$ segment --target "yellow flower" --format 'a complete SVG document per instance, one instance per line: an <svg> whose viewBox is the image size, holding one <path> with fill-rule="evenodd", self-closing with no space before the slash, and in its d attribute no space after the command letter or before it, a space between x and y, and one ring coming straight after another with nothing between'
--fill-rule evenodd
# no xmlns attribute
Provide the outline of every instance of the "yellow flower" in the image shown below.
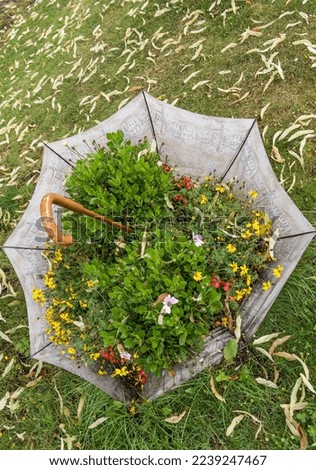
<svg viewBox="0 0 316 470"><path fill-rule="evenodd" d="M77 353L75 348L71 347L68 348L68 353L72 355L76 355L76 353Z"/></svg>
<svg viewBox="0 0 316 470"><path fill-rule="evenodd" d="M60 314L60 318L66 322L67 323L72 323L72 321L70 317L69 316L68 312L64 312Z"/></svg>
<svg viewBox="0 0 316 470"><path fill-rule="evenodd" d="M258 196L259 195L258 192L254 191L255 190L251 190L247 193L254 199L256 199Z"/></svg>
<svg viewBox="0 0 316 470"><path fill-rule="evenodd" d="M228 265L232 268L233 273L236 273L237 272L239 268L237 263L236 262L232 262L232 263Z"/></svg>
<svg viewBox="0 0 316 470"><path fill-rule="evenodd" d="M246 276L248 273L248 268L245 264L241 266L240 269L240 276Z"/></svg>
<svg viewBox="0 0 316 470"><path fill-rule="evenodd" d="M99 359L100 355L100 353L91 353L89 356L91 360L96 361Z"/></svg>
<svg viewBox="0 0 316 470"><path fill-rule="evenodd" d="M119 376L125 376L129 374L129 372L126 367L127 366L125 366L120 369L116 368L113 374L112 373L112 377Z"/></svg>
<svg viewBox="0 0 316 470"><path fill-rule="evenodd" d="M136 413L136 409L135 405L132 405L130 409L129 408L129 412L132 414L135 414Z"/></svg>
<svg viewBox="0 0 316 470"><path fill-rule="evenodd" d="M262 288L264 291L269 290L272 286L270 281L266 281L268 282L263 282L262 284Z"/></svg>
<svg viewBox="0 0 316 470"><path fill-rule="evenodd" d="M83 308L87 308L88 306L89 305L85 302L81 300L79 300L80 307Z"/></svg>
<svg viewBox="0 0 316 470"><path fill-rule="evenodd" d="M260 235L260 225L258 220L257 219L253 221L252 226L253 229L256 235Z"/></svg>
<svg viewBox="0 0 316 470"><path fill-rule="evenodd" d="M87 279L86 283L89 288L93 288L95 285L94 281L88 280Z"/></svg>
<svg viewBox="0 0 316 470"><path fill-rule="evenodd" d="M234 199L234 195L231 191L229 194L229 198L230 200Z"/></svg>
<svg viewBox="0 0 316 470"><path fill-rule="evenodd" d="M98 370L98 375L106 375L106 371L105 371L101 369Z"/></svg>
<svg viewBox="0 0 316 470"><path fill-rule="evenodd" d="M34 301L38 303L42 306L44 305L45 301L45 297L42 289L35 289L33 290L33 294L32 296Z"/></svg>
<svg viewBox="0 0 316 470"><path fill-rule="evenodd" d="M225 316L221 318L221 322L222 326L227 327L228 323L228 318Z"/></svg>
<svg viewBox="0 0 316 470"><path fill-rule="evenodd" d="M242 299L245 295L245 294L244 290L236 290L236 300L238 301Z"/></svg>
<svg viewBox="0 0 316 470"><path fill-rule="evenodd" d="M275 267L273 270L273 273L276 278L280 278L282 274L282 272L284 268L280 265L278 265L276 269Z"/></svg>
<svg viewBox="0 0 316 470"><path fill-rule="evenodd" d="M202 273L203 272L195 272L193 276L193 278L195 281L199 281L203 278Z"/></svg>
<svg viewBox="0 0 316 470"><path fill-rule="evenodd" d="M45 273L44 281L45 285L50 289L52 289L52 290L56 288L56 285L54 281L54 278L48 275L52 273L47 273L46 275Z"/></svg>
<svg viewBox="0 0 316 470"><path fill-rule="evenodd" d="M58 262L62 261L63 257L63 255L60 249L57 249L55 253L55 255L52 261L53 265L58 264Z"/></svg>
<svg viewBox="0 0 316 470"><path fill-rule="evenodd" d="M246 280L247 287L248 286L252 285L251 284L251 280L252 281L251 277L248 273Z"/></svg>
<svg viewBox="0 0 316 470"><path fill-rule="evenodd" d="M202 204L202 205L206 203L207 201L207 197L205 195L201 195L200 198L200 204Z"/></svg>
<svg viewBox="0 0 316 470"><path fill-rule="evenodd" d="M252 292L252 287L250 286L248 286L247 289L244 289L245 294L248 295Z"/></svg>
<svg viewBox="0 0 316 470"><path fill-rule="evenodd" d="M233 253L237 251L235 250L237 250L235 246L231 244L228 244L226 247L226 248L229 253Z"/></svg>
<svg viewBox="0 0 316 470"><path fill-rule="evenodd" d="M248 229L243 233L241 234L242 238L247 239L251 237L253 235L252 232L251 233Z"/></svg>
<svg viewBox="0 0 316 470"><path fill-rule="evenodd" d="M215 191L222 193L226 192L225 191L225 187L224 187L221 185L216 185L215 187Z"/></svg>

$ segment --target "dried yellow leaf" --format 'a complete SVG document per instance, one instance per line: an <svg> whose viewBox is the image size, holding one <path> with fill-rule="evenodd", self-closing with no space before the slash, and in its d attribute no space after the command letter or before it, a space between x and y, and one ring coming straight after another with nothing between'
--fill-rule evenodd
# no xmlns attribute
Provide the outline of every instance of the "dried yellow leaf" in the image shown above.
<svg viewBox="0 0 316 470"><path fill-rule="evenodd" d="M181 414L178 415L174 415L165 419L166 422L168 423L175 424L179 423L186 414L187 412L187 410L184 410Z"/></svg>
<svg viewBox="0 0 316 470"><path fill-rule="evenodd" d="M213 376L211 376L210 380L210 384L211 390L215 397L220 401L226 403L226 401L224 397L218 392L215 386L215 384Z"/></svg>
<svg viewBox="0 0 316 470"><path fill-rule="evenodd" d="M226 430L226 436L229 437L233 432L235 428L243 419L245 415L244 414L240 414L234 418L233 419L230 424Z"/></svg>

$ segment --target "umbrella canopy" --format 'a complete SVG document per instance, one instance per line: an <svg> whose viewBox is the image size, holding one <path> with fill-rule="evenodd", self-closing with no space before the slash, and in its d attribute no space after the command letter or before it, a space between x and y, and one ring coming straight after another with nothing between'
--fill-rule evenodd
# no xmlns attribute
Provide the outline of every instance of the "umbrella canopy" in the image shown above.
<svg viewBox="0 0 316 470"><path fill-rule="evenodd" d="M254 202L255 207L265 212L272 220L272 231L274 235L274 255L284 268L282 277L269 291L263 292L260 286L255 286L252 293L242 306L242 327L244 336L248 339L255 333L310 242L315 234L315 230L280 185L269 162L256 121L252 119L233 119L200 115L172 106L154 98L145 92L141 92L123 108L107 119L89 130L63 140L45 144L42 168L34 194L21 220L5 243L4 249L18 276L24 292L27 306L30 333L31 355L37 358L79 375L102 389L117 400L125 401L129 399L129 392L122 387L120 380L105 376L99 377L92 368L80 366L61 354L58 347L50 343L46 333L45 309L33 301L33 288L44 289L43 277L47 270L47 263L41 254L48 240L40 215L41 200L46 193L65 194L64 179L72 170L77 160L83 158L97 146L106 146L106 133L122 130L126 139L135 144L146 137L150 141L154 140L161 159L176 167L181 174L199 178L215 172L217 179L224 182L236 177L244 183L240 191L247 194L252 189L260 194ZM209 365L217 364L222 360L224 346L232 337L230 332L219 329L206 338L204 351L182 366L176 366L172 375L165 371L159 378L152 377L145 383L144 394L146 398L152 399L162 394L167 390L189 379Z"/></svg>

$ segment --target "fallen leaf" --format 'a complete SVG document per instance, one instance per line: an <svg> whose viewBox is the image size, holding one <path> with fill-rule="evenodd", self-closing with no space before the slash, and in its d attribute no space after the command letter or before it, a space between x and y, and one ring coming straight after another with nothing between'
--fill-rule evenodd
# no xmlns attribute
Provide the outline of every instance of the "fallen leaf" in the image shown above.
<svg viewBox="0 0 316 470"><path fill-rule="evenodd" d="M280 333L278 332L279 333L275 333L267 335L262 336L253 341L253 345L256 345L254 346L268 342L272 339L278 337Z"/></svg>
<svg viewBox="0 0 316 470"><path fill-rule="evenodd" d="M274 362L274 361L271 355L264 349L260 347L258 347L254 348L264 355L272 362Z"/></svg>
<svg viewBox="0 0 316 470"><path fill-rule="evenodd" d="M201 72L201 68L200 70L193 72L182 82L185 84L199 73Z"/></svg>
<svg viewBox="0 0 316 470"><path fill-rule="evenodd" d="M308 447L308 437L306 431L304 430L300 424L299 423L297 429L301 437L300 442L300 450L306 450Z"/></svg>
<svg viewBox="0 0 316 470"><path fill-rule="evenodd" d="M313 136L315 135L313 131L314 130L309 129L307 130L303 130L295 132L288 140L288 142L290 142L295 139L304 135L311 134Z"/></svg>
<svg viewBox="0 0 316 470"><path fill-rule="evenodd" d="M295 406L297 402L297 395L300 388L302 384L302 377L298 378L291 392L290 402L289 407L289 418L292 419L293 417Z"/></svg>
<svg viewBox="0 0 316 470"><path fill-rule="evenodd" d="M238 46L238 43L235 43L233 42L229 44L223 48L222 48L220 52L223 53L232 48L234 48Z"/></svg>
<svg viewBox="0 0 316 470"><path fill-rule="evenodd" d="M236 320L236 325L234 333L237 343L239 342L241 335L241 329L242 319L240 315L237 315Z"/></svg>
<svg viewBox="0 0 316 470"><path fill-rule="evenodd" d="M234 418L233 419L230 424L226 430L226 436L229 437L233 432L236 426L243 420L245 415L244 414L240 414Z"/></svg>
<svg viewBox="0 0 316 470"><path fill-rule="evenodd" d="M293 354L288 353L284 351L279 351L281 352L274 352L273 355L276 356L281 357L289 361L293 361L297 360L297 356Z"/></svg>
<svg viewBox="0 0 316 470"><path fill-rule="evenodd" d="M270 388L277 389L278 387L275 383L263 378L259 377L255 379L257 383L265 386Z"/></svg>
<svg viewBox="0 0 316 470"><path fill-rule="evenodd" d="M179 423L186 414L187 412L187 410L185 410L180 414L178 415L174 415L170 417L166 418L165 417L165 421L172 424L176 424Z"/></svg>
<svg viewBox="0 0 316 470"><path fill-rule="evenodd" d="M277 74L276 70L275 73L274 71L270 78L265 85L263 89L263 93L267 90L275 78Z"/></svg>
<svg viewBox="0 0 316 470"><path fill-rule="evenodd" d="M194 90L201 86L206 84L210 82L210 80L203 80L192 86L192 90Z"/></svg>
<svg viewBox="0 0 316 470"><path fill-rule="evenodd" d="M307 378L306 378L304 374L300 373L300 376L303 382L308 389L314 394L316 394L316 392L314 388Z"/></svg>
<svg viewBox="0 0 316 470"><path fill-rule="evenodd" d="M60 413L62 416L63 412L63 400L61 395L57 387L56 381L54 381L54 387L56 392L58 396L60 407Z"/></svg>
<svg viewBox="0 0 316 470"><path fill-rule="evenodd" d="M282 157L278 149L274 144L272 148L272 153L271 157L276 161L279 163L284 163L285 161Z"/></svg>
<svg viewBox="0 0 316 470"><path fill-rule="evenodd" d="M10 397L10 393L8 392L7 391L5 395L0 401L0 411L4 409L6 405L8 400Z"/></svg>
<svg viewBox="0 0 316 470"><path fill-rule="evenodd" d="M93 429L95 428L106 421L109 418L105 417L102 417L98 419L90 425L89 425L88 429Z"/></svg>
<svg viewBox="0 0 316 470"><path fill-rule="evenodd" d="M290 134L293 130L297 129L302 126L299 124L293 124L290 126L281 133L278 139L278 140L282 140Z"/></svg>
<svg viewBox="0 0 316 470"><path fill-rule="evenodd" d="M271 102L268 103L268 104L261 109L260 114L260 118L263 119L264 115L268 108L271 104Z"/></svg>
<svg viewBox="0 0 316 470"><path fill-rule="evenodd" d="M221 395L220 394L217 390L215 386L215 384L213 376L211 376L210 380L210 384L211 390L215 397L220 401L226 403L226 402L225 398Z"/></svg>
<svg viewBox="0 0 316 470"><path fill-rule="evenodd" d="M2 377L3 378L10 372L15 362L15 358L12 358L8 364L3 372Z"/></svg>
<svg viewBox="0 0 316 470"><path fill-rule="evenodd" d="M284 343L290 339L292 335L288 335L281 338L277 338L272 344L268 352L272 356L276 348Z"/></svg>
<svg viewBox="0 0 316 470"><path fill-rule="evenodd" d="M6 335L1 331L0 332L0 337L4 340L10 343L12 343L12 342L8 336Z"/></svg>
<svg viewBox="0 0 316 470"><path fill-rule="evenodd" d="M25 386L27 388L31 388L35 386L42 380L43 376L41 376L36 379L27 383Z"/></svg>
<svg viewBox="0 0 316 470"><path fill-rule="evenodd" d="M169 198L167 194L164 195L164 196L166 203L167 207L173 210L174 210L174 207Z"/></svg>
<svg viewBox="0 0 316 470"><path fill-rule="evenodd" d="M278 379L279 379L280 373L278 369L274 366L274 378L273 382L276 383L277 383Z"/></svg>

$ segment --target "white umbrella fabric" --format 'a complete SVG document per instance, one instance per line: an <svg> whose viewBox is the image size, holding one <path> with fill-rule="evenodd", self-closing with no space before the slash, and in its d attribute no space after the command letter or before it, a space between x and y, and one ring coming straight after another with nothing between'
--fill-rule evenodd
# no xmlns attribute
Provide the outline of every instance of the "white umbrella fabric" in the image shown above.
<svg viewBox="0 0 316 470"><path fill-rule="evenodd" d="M146 138L150 141L154 140L162 161L168 156L168 164L176 166L181 174L198 178L215 172L218 179L225 182L236 176L244 184L242 191L246 194L250 190L258 191L259 196L254 202L255 207L264 211L273 220L272 229L275 236L274 254L284 268L281 279L268 291L262 291L261 286L255 286L252 293L242 306L242 328L244 336L249 340L258 328L309 244L315 235L315 230L281 186L274 173L265 150L256 121L252 119L239 119L215 117L198 114L172 106L142 91L123 108L93 128L63 140L45 144L42 168L35 191L23 216L3 247L18 276L24 292L28 314L31 356L79 375L99 387L117 400L129 401L129 392L123 388L121 382L108 376L98 376L91 367L84 367L61 355L58 347L50 343L46 334L45 308L34 302L32 294L34 288L44 289L43 276L47 270L47 264L41 253L49 239L40 219L40 206L43 196L47 193L65 194L64 179L72 170L77 160L90 153L95 145L106 146L106 134L121 129L124 133L125 138L135 143ZM232 337L231 332L218 329L206 339L204 351L182 366L176 366L172 375L165 371L158 379L151 376L144 386L144 394L147 399L153 399L197 374L207 366L218 364L222 359L224 346Z"/></svg>

